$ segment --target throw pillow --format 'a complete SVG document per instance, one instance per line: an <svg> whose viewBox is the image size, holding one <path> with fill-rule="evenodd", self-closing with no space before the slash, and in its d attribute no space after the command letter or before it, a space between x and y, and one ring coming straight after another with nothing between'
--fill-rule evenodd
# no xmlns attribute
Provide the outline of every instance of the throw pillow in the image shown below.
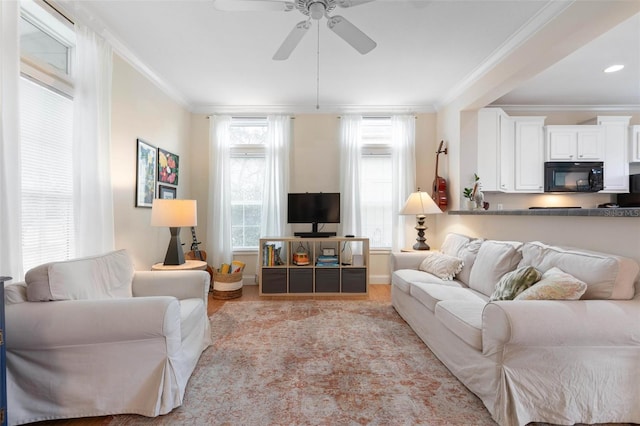
<svg viewBox="0 0 640 426"><path fill-rule="evenodd" d="M485 240L480 246L471 271L468 283L469 287L489 297L495 290L497 284L506 273L516 270L517 267L522 257L519 249L522 243L517 242L490 240Z"/></svg>
<svg viewBox="0 0 640 426"><path fill-rule="evenodd" d="M460 272L463 266L462 260L456 257L444 254L436 251L427 252L425 258L420 265L419 269L434 275L444 280L452 280L458 272Z"/></svg>
<svg viewBox="0 0 640 426"><path fill-rule="evenodd" d="M541 279L542 275L538 270L531 266L525 266L505 274L500 280L490 298L490 301L503 300L512 300L521 293L533 285Z"/></svg>
<svg viewBox="0 0 640 426"><path fill-rule="evenodd" d="M541 280L537 283L524 291L517 296L514 300L576 300L580 299L587 289L587 284L580 280L556 267L554 267L544 273Z"/></svg>

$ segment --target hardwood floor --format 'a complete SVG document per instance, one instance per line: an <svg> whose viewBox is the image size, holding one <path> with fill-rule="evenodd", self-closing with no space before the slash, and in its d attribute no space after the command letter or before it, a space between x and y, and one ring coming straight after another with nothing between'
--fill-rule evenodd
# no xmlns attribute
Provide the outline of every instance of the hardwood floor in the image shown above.
<svg viewBox="0 0 640 426"><path fill-rule="evenodd" d="M245 301L293 300L342 300L365 301L381 301L383 302L391 300L390 291L390 285L386 284L373 284L369 286L369 294L365 296L261 296L258 295L258 285L248 285L243 287L243 293L241 297L236 299L224 300L213 299L211 294L209 294L208 307L208 315L210 316L217 311L226 303L235 303ZM66 426L78 426L83 425L92 426L107 425L114 416L97 417L73 419L66 419L33 423L33 425L43 426L47 425Z"/></svg>

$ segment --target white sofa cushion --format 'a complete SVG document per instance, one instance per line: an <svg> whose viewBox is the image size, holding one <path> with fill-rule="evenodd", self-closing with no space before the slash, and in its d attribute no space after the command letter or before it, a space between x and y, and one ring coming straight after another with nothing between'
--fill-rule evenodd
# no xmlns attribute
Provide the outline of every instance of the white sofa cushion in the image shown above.
<svg viewBox="0 0 640 426"><path fill-rule="evenodd" d="M476 239L459 234L453 233L448 233L441 247L441 251L446 254L460 258L462 261L463 265L460 271L456 276L456 279L467 285L470 280L470 275L474 262L482 243L484 240L480 238Z"/></svg>
<svg viewBox="0 0 640 426"><path fill-rule="evenodd" d="M435 317L448 329L462 340L478 351L482 351L482 312L486 304L482 301L454 300L445 300L437 304L435 310Z"/></svg>
<svg viewBox="0 0 640 426"><path fill-rule="evenodd" d="M544 273L541 280L521 293L516 296L514 300L579 300L587 288L587 284L562 271L558 268L554 267Z"/></svg>
<svg viewBox="0 0 640 426"><path fill-rule="evenodd" d="M475 301L485 303L483 299L468 288L447 286L443 286L438 284L418 283L414 283L411 287L410 294L422 304L434 313L436 305L441 301L448 300Z"/></svg>
<svg viewBox="0 0 640 426"><path fill-rule="evenodd" d="M522 250L523 257L520 265L530 265L544 273L553 267L557 267L587 284L587 288L581 299L615 299L624 300L633 298L635 292L634 287L634 282L638 274L639 268L638 264L633 260L620 256L579 249L557 247L547 245L541 242L528 242L523 245Z"/></svg>
<svg viewBox="0 0 640 426"><path fill-rule="evenodd" d="M27 296L29 301L80 300L132 297L131 285L134 273L133 265L126 250L119 250L102 255L75 259L67 261L49 263L33 268L25 274L25 281L27 285Z"/></svg>
<svg viewBox="0 0 640 426"><path fill-rule="evenodd" d="M412 283L432 283L447 286L459 287L463 285L455 280L443 280L436 276L426 272L412 269L401 269L393 272L392 277L392 285L396 286L399 289L408 294L410 293L410 288Z"/></svg>
<svg viewBox="0 0 640 426"><path fill-rule="evenodd" d="M444 280L452 280L455 276L462 268L463 264L462 260L454 256L448 255L444 253L436 251L431 251L425 254L425 257L419 267L420 270L430 273Z"/></svg>
<svg viewBox="0 0 640 426"><path fill-rule="evenodd" d="M469 243L473 239L469 237L461 234L453 233L448 233L445 238L440 248L440 251L445 254L456 257L461 249Z"/></svg>
<svg viewBox="0 0 640 426"><path fill-rule="evenodd" d="M496 285L504 274L514 270L518 265L521 260L522 256L518 249L523 245L519 242L486 240L481 245L475 260L470 276L469 287L489 296L494 292Z"/></svg>

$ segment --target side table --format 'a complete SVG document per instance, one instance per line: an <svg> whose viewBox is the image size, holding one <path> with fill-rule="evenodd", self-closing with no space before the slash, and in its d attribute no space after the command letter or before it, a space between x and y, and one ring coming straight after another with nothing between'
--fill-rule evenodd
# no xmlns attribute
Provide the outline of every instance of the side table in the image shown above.
<svg viewBox="0 0 640 426"><path fill-rule="evenodd" d="M205 261L195 260L186 260L184 264L178 265L165 265L162 263L158 263L154 264L151 268L152 271L161 271L184 270L201 270L206 271L207 264Z"/></svg>

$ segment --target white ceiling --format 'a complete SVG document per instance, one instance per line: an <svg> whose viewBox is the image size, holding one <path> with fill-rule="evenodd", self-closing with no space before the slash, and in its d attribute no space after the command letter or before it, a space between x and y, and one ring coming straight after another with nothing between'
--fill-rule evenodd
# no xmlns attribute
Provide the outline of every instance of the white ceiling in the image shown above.
<svg viewBox="0 0 640 426"><path fill-rule="evenodd" d="M351 8L338 8L331 14L344 16L378 43L377 47L367 55L360 54L326 27L326 19L320 20L319 91L317 84L317 22L311 28L287 61L273 61L271 57L297 22L306 18L299 12L227 12L216 10L213 0L88 0L64 1L70 9L92 16L91 25L100 29L121 50L138 59L146 70L196 112L238 108L284 108L293 111L315 110L317 99L321 110L338 110L346 108L428 110L436 107L477 74L526 28L551 5L548 0L423 0L378 0ZM640 18L636 16L498 100L497 104L572 105L640 105ZM613 62L627 65L623 71L610 75L603 74L601 69Z"/></svg>

